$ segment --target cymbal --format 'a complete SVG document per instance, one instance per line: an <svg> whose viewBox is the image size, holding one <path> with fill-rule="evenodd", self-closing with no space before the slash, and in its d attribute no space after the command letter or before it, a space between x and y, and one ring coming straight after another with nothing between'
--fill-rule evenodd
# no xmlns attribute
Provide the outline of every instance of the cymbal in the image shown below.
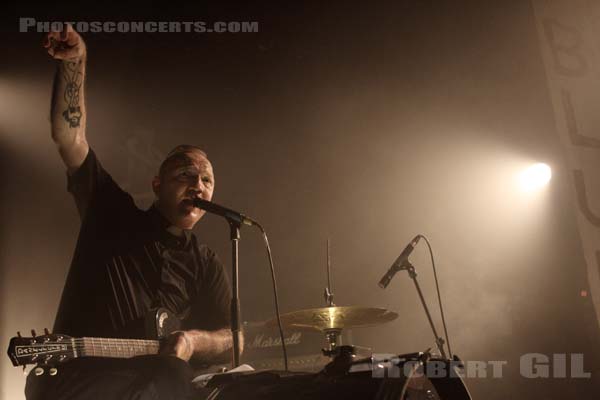
<svg viewBox="0 0 600 400"><path fill-rule="evenodd" d="M282 326L298 328L315 331L322 331L374 326L392 321L398 317L397 313L389 311L383 308L375 308L355 306L337 306L299 310L281 315ZM277 320L273 319L266 322L265 326L277 326Z"/></svg>

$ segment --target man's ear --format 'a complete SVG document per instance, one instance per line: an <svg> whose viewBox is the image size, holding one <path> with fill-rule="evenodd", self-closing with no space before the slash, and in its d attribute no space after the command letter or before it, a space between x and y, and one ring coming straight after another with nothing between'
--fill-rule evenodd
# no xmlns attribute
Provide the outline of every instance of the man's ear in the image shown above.
<svg viewBox="0 0 600 400"><path fill-rule="evenodd" d="M159 176L155 176L152 181L152 187L154 194L158 197L159 190L160 186L160 178Z"/></svg>

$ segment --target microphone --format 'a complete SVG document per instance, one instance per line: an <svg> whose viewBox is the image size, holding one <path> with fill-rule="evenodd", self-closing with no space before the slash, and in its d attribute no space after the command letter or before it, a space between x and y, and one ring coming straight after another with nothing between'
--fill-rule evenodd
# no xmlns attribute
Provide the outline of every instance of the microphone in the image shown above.
<svg viewBox="0 0 600 400"><path fill-rule="evenodd" d="M257 222L241 213L238 212L212 202L207 201L203 199L197 197L192 199L194 207L199 208L211 213L221 216L225 218L229 221L237 222L239 225L244 224L250 226L260 226Z"/></svg>
<svg viewBox="0 0 600 400"><path fill-rule="evenodd" d="M400 255L395 261L386 273L380 280L378 285L384 290L389 284L394 275L399 271L410 255L419 241L422 235L417 235L404 249Z"/></svg>

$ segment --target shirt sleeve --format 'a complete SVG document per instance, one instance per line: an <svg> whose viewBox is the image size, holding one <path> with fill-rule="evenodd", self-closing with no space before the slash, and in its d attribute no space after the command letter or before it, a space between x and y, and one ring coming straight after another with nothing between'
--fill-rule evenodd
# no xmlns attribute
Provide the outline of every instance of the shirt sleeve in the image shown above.
<svg viewBox="0 0 600 400"><path fill-rule="evenodd" d="M131 196L120 188L106 171L97 158L93 150L90 148L84 161L80 167L72 174L67 174L68 183L66 188L74 197L75 201L81 220L84 221L89 215L93 214L101 218L109 217L114 218L124 215L133 208L137 209Z"/></svg>
<svg viewBox="0 0 600 400"><path fill-rule="evenodd" d="M189 329L215 330L230 327L230 305L232 293L231 287L222 263L214 251L203 245L198 252L200 256L202 265L202 269L199 275L199 279L196 298L193 300L191 317L187 327Z"/></svg>

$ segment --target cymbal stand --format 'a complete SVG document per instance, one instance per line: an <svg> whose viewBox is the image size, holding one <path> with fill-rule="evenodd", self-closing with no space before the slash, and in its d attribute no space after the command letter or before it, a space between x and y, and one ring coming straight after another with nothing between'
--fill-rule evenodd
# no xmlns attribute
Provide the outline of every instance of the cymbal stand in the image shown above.
<svg viewBox="0 0 600 400"><path fill-rule="evenodd" d="M324 297L328 307L333 307L335 306L331 280L331 271L330 248L330 241L331 240L327 239L327 286L324 291Z"/></svg>

